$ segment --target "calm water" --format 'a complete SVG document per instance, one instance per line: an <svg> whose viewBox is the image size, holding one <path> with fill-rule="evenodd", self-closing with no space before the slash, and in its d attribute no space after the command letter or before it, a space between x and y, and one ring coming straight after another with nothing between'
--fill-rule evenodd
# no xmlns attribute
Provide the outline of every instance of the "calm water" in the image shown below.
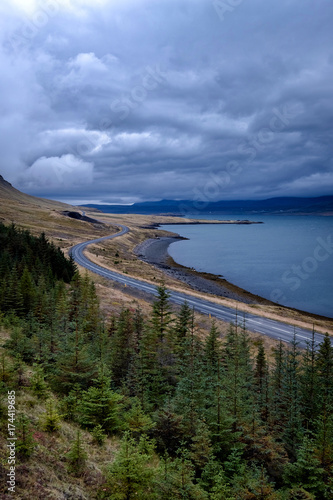
<svg viewBox="0 0 333 500"><path fill-rule="evenodd" d="M190 240L173 243L169 248L170 255L179 263L197 270L221 275L229 281L249 291L284 305L327 316L333 317L333 217L307 216L241 215L213 216L201 215L196 218L227 220L244 219L264 222L264 224L252 225L182 225L178 226L164 225L163 229L176 232Z"/></svg>

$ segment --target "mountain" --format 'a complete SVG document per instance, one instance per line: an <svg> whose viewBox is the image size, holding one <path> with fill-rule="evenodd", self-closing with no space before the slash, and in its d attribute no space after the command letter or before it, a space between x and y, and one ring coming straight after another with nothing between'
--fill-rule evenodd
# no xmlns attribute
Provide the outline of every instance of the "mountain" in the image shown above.
<svg viewBox="0 0 333 500"><path fill-rule="evenodd" d="M0 221L6 225L13 223L21 228L28 229L34 234L37 235L44 231L49 238L56 238L57 244L66 245L66 241L74 236L76 238L82 237L82 233L87 230L93 237L96 233L87 228L93 224L82 226L82 216L79 221L69 217L68 214L75 212L77 208L67 204L51 200L36 197L25 194L15 188L0 175ZM90 220L85 222L93 222Z"/></svg>
<svg viewBox="0 0 333 500"><path fill-rule="evenodd" d="M264 200L222 200L215 202L210 202L187 200L171 200L151 201L129 205L85 205L89 207L97 208L107 213L124 214L162 214L183 215L201 213L219 214L236 213L255 213L316 214L333 214L333 196L323 196L311 198L286 197L272 198Z"/></svg>

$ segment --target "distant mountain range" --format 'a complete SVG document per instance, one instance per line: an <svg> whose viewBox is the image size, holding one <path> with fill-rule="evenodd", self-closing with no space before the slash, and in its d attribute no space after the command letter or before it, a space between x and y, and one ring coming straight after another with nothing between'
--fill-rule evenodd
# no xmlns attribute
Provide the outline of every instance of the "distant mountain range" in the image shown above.
<svg viewBox="0 0 333 500"><path fill-rule="evenodd" d="M223 200L215 202L200 202L188 200L166 200L137 203L130 205L105 205L89 204L84 206L95 208L107 213L124 214L163 214L182 215L204 213L210 214L247 213L296 214L328 214L333 215L333 196L320 196L322 197L309 198L287 197L272 198L264 200Z"/></svg>

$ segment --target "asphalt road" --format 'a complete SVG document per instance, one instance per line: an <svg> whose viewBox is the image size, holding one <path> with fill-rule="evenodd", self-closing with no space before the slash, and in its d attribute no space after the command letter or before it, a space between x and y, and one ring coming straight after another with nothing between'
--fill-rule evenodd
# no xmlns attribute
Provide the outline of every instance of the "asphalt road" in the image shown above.
<svg viewBox="0 0 333 500"><path fill-rule="evenodd" d="M89 270L103 277L156 296L157 294L156 286L134 278L109 270L90 261L83 253L84 249L89 245L121 236L129 232L129 228L123 225L117 224L117 226L121 227L121 231L112 235L96 239L81 243L73 247L70 252L76 263ZM297 342L300 347L306 347L307 343L312 340L312 331L305 329L295 328L285 323L261 317L247 312L244 319L243 312L238 317L238 324L243 324L245 320L247 330L263 334L275 339L280 339L286 342L292 341L295 333ZM235 322L236 317L236 313L235 309L219 305L207 299L196 298L188 293L182 293L170 290L170 301L180 305L187 301L189 305L199 312L229 322ZM315 344L322 342L324 336L315 332Z"/></svg>

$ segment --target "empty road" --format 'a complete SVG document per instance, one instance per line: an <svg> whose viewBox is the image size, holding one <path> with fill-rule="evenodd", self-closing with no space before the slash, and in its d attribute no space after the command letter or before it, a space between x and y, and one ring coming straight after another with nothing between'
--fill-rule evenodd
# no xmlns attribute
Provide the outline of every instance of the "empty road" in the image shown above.
<svg viewBox="0 0 333 500"><path fill-rule="evenodd" d="M83 253L84 249L89 245L121 236L129 232L129 228L121 224L117 224L121 229L121 231L112 235L96 239L81 243L73 247L70 252L76 263L89 270L107 279L115 281L130 287L135 288L156 296L157 294L156 286L134 278L109 270L90 261ZM236 314L235 309L214 303L208 299L197 298L189 293L183 293L169 290L171 302L181 305L186 301L192 307L197 311L228 322L235 322ZM293 339L294 333L294 327L282 322L264 318L250 313L246 313L245 318L246 326L247 330L266 335L272 338L289 342ZM306 347L307 343L312 340L312 331L305 329L295 328L296 339L300 347ZM317 345L324 339L322 334L315 333L315 341ZM243 312L238 324L243 324Z"/></svg>

